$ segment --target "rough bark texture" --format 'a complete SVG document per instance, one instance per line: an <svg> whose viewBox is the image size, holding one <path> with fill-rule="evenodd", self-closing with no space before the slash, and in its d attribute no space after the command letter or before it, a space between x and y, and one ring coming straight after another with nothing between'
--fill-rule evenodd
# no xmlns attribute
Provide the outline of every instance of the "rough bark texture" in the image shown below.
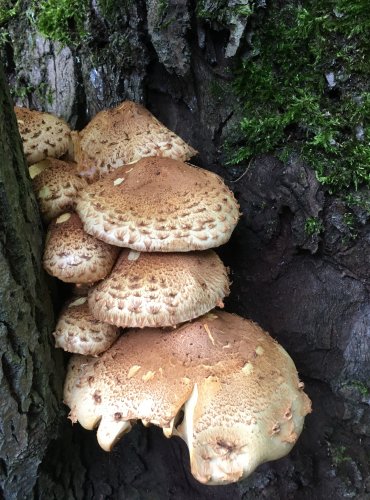
<svg viewBox="0 0 370 500"><path fill-rule="evenodd" d="M233 287L226 309L257 321L284 345L295 361L313 402L313 414L307 418L305 429L296 447L287 458L263 466L248 480L226 487L205 487L195 482L189 474L187 453L181 441L164 439L158 429L137 427L109 455L98 448L94 434L63 421L59 438L52 442L40 469L34 497L46 499L74 498L79 499L248 499L370 498L370 394L367 388L370 378L369 246L370 242L369 212L358 208L354 229L346 223L344 202L324 193L311 168L293 157L286 165L271 156L258 157L249 165L238 168L222 167L221 145L238 121L238 106L229 90L231 63L243 52L248 36L248 20L234 13L234 1L201 2L207 12L206 16L196 16L194 2L180 1L141 0L137 2L124 2L104 16L97 2L93 2L87 23L90 38L80 47L64 48L37 35L26 20L13 22L10 29L14 49L8 52L8 76L13 89L26 84L30 90L22 103L55 112L80 127L100 109L114 105L124 99L132 99L144 103L168 126L178 133L201 153L195 162L224 176L240 201L242 217L230 243L219 252L232 270ZM30 362L15 362L15 356L33 360L33 373L40 373L41 380L55 371L51 363L50 352L34 333L26 340L10 335L5 323L7 343L4 369L16 374L4 376L9 408L7 439L12 439L11 421L16 422L19 442L32 416L39 422L31 436L41 435L39 446L22 445L28 461L17 462L29 485L43 453L45 429L51 425L52 416L36 416L29 410L46 412L57 407L58 389L50 399L38 388L45 406L32 406L28 388L34 384L27 371ZM33 299L40 275L38 264L22 268L22 276L12 269L23 303L46 297L44 289ZM16 200L1 202L1 206L18 207L18 195L23 198L22 211L32 201L25 194L23 176L19 178ZM322 234L307 235L305 220L317 217L322 219L325 229ZM32 322L29 331L46 331L44 314L38 314L39 327ZM46 361L41 366L33 353L36 348L45 350ZM8 278L3 278L2 294L7 294ZM18 219L12 219L6 227L19 227ZM18 307L12 314L21 314L20 322L26 317ZM27 260L31 254L18 244ZM16 453L10 460L13 465L19 459ZM17 238L10 228L8 238ZM21 258L15 249L14 262ZM47 90L52 98L50 102L45 98Z"/></svg>
<svg viewBox="0 0 370 500"><path fill-rule="evenodd" d="M12 105L6 86L3 71L0 67L0 331L1 353L0 378L0 497L2 492L5 498L25 498L31 495L37 479L37 470L44 456L48 443L56 434L56 421L60 407L63 370L61 356L55 352L51 344L50 333L53 326L53 312L50 297L41 264L43 234L37 206L33 195Z"/></svg>

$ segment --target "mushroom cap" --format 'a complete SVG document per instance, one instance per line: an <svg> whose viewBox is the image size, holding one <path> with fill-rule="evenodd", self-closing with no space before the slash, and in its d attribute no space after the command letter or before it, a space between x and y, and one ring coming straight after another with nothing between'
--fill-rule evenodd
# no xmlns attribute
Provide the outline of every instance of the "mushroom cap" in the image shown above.
<svg viewBox="0 0 370 500"><path fill-rule="evenodd" d="M119 334L119 330L117 327L103 323L93 317L89 310L87 302L87 297L80 297L73 300L65 306L58 320L55 331L53 333L55 340L55 346L69 352L92 356L96 356L107 350L116 339Z"/></svg>
<svg viewBox="0 0 370 500"><path fill-rule="evenodd" d="M65 212L74 208L77 193L87 185L86 180L81 178L77 175L76 163L67 162L51 158L48 158L29 167L29 171L41 214L44 221L48 222L52 219Z"/></svg>
<svg viewBox="0 0 370 500"><path fill-rule="evenodd" d="M70 419L91 430L98 425L97 438L101 447L109 451L122 434L130 429L132 422L141 419L145 425L152 424L160 426L166 436L177 435L186 441L189 449L192 473L197 480L209 484L226 484L246 477L261 463L282 457L290 451L302 430L305 415L311 410L310 401L304 392L293 362L285 350L256 324L240 317L223 312L208 314L175 330L158 329L130 330L97 360L73 356L69 366L64 391L64 400L71 410ZM182 410L185 418L180 424Z"/></svg>
<svg viewBox="0 0 370 500"><path fill-rule="evenodd" d="M123 250L110 275L93 289L89 296L89 306L93 315L100 320L115 325L125 327L158 327L169 326L193 319L213 309L216 305L223 306L222 300L229 292L227 270L215 252L211 250L200 252L176 253L140 253L133 251Z"/></svg>
<svg viewBox="0 0 370 500"><path fill-rule="evenodd" d="M86 283L95 282L105 277L111 270L119 253L119 249L111 246L87 234L83 229L82 224L77 214L66 212L50 223L47 234L43 260L43 266L47 272L65 282L74 283Z"/></svg>
<svg viewBox="0 0 370 500"><path fill-rule="evenodd" d="M146 109L142 106L133 102L125 101L117 107L99 112L79 134L80 140L80 147L76 149L76 158L82 174L90 177L95 175L99 176L104 175L117 168L129 163L135 162L144 157L152 156L167 157L185 161L198 153L173 132L168 129L160 122Z"/></svg>
<svg viewBox="0 0 370 500"><path fill-rule="evenodd" d="M70 136L70 129L65 121L51 114L19 107L15 106L14 109L16 116L19 130L23 143L24 152L29 165L36 163L48 157L58 158L68 151Z"/></svg>
<svg viewBox="0 0 370 500"><path fill-rule="evenodd" d="M227 242L237 222L239 215L238 205L232 193L226 186L221 178L213 173L172 159L150 157L120 168L80 192L76 208L87 232L106 242L117 246L126 247L139 251L181 252L193 250L202 250L218 246Z"/></svg>

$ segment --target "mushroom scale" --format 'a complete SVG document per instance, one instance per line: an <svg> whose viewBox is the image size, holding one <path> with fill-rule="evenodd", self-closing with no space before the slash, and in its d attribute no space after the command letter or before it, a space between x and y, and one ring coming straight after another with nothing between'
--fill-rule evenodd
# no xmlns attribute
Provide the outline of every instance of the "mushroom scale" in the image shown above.
<svg viewBox="0 0 370 500"><path fill-rule="evenodd" d="M80 191L76 209L84 224L85 231L110 244L130 248L137 251L182 252L193 250L202 250L219 246L227 242L238 220L239 208L233 194L226 186L221 178L213 173L172 159L151 157L143 159L134 164L121 167L97 182Z"/></svg>
<svg viewBox="0 0 370 500"><path fill-rule="evenodd" d="M149 111L139 104L129 101L125 101L117 107L99 112L79 134L80 141L75 153L81 174L89 177L102 176L119 167L129 163L135 162L144 157L152 156L167 157L179 160L185 161L198 153L173 132L168 129L153 116Z"/></svg>
<svg viewBox="0 0 370 500"><path fill-rule="evenodd" d="M97 360L75 355L71 358L64 389L64 401L70 408L70 419L91 430L99 425L97 433L98 442L103 449L110 450L123 433L128 431L138 418L146 425L153 424L160 426L167 437L177 435L186 441L189 449L192 473L197 480L206 484L228 484L250 475L259 464L282 457L290 451L302 430L305 415L311 411L310 400L304 392L293 362L284 349L257 325L238 316L222 312L208 314L175 330L159 329L130 330ZM182 410L184 414L184 421L177 425Z"/></svg>
<svg viewBox="0 0 370 500"><path fill-rule="evenodd" d="M18 124L19 131L22 139L24 152L29 165L36 163L48 157L58 158L67 152L70 141L70 129L65 121L49 113L42 112L16 106L14 109Z"/></svg>
<svg viewBox="0 0 370 500"><path fill-rule="evenodd" d="M222 299L229 293L229 285L227 271L222 262L215 252L211 250L200 252L172 253L140 253L133 251L123 250L112 271L108 277L94 288L89 295L89 306L93 315L101 321L114 325L125 327L158 327L169 326L193 319L209 311L218 305L223 307Z"/></svg>
<svg viewBox="0 0 370 500"><path fill-rule="evenodd" d="M47 222L65 212L74 208L77 193L87 185L86 180L81 178L77 174L76 163L67 162L51 158L48 158L29 167L29 171L32 181L33 187L39 206L40 212L44 221Z"/></svg>
<svg viewBox="0 0 370 500"><path fill-rule="evenodd" d="M43 265L46 271L50 274L65 282L72 283L92 283L103 279L111 270L117 258L120 249L109 245L87 234L83 229L82 224L77 214L68 212L63 214L51 222L48 228L43 259Z"/></svg>
<svg viewBox="0 0 370 500"><path fill-rule="evenodd" d="M119 328L101 322L92 316L89 310L87 302L87 297L80 297L73 300L68 304L64 308L58 319L57 325L53 334L55 338L55 347L61 348L65 351L73 353L82 354L86 356L96 356L107 350L116 339L119 334Z"/></svg>

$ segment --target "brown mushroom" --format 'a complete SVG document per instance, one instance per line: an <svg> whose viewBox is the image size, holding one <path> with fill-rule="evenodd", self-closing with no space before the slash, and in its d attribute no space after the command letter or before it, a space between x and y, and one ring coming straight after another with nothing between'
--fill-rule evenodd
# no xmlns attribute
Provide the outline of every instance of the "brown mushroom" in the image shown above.
<svg viewBox="0 0 370 500"><path fill-rule="evenodd" d="M110 275L93 289L89 296L89 306L93 315L100 320L115 325L125 327L158 327L174 325L195 318L213 309L216 305L223 306L222 300L229 292L229 286L226 268L215 252L211 250L200 252L176 253L140 253L135 251L123 250L117 262Z"/></svg>
<svg viewBox="0 0 370 500"><path fill-rule="evenodd" d="M59 317L55 330L53 334L55 338L55 346L69 352L92 356L96 356L107 350L116 339L119 334L119 328L101 322L92 316L89 310L87 302L87 297L78 297L66 305Z"/></svg>
<svg viewBox="0 0 370 500"><path fill-rule="evenodd" d="M46 271L50 274L65 282L74 283L92 283L104 278L111 270L119 253L119 249L109 245L85 233L83 229L82 224L77 214L66 212L50 223L48 230L43 259L43 264Z"/></svg>
<svg viewBox="0 0 370 500"><path fill-rule="evenodd" d="M14 108L26 158L29 165L36 163L48 157L59 158L68 150L70 139L70 129L65 121L51 114L19 107Z"/></svg>
<svg viewBox="0 0 370 500"><path fill-rule="evenodd" d="M120 168L80 192L76 208L87 232L108 243L141 251L180 252L194 250L202 250L218 246L227 242L237 222L239 214L238 205L232 193L225 185L222 179L214 173L172 159L151 157L143 159L134 164Z"/></svg>
<svg viewBox="0 0 370 500"><path fill-rule="evenodd" d="M33 186L39 206L41 215L44 221L47 222L65 212L74 208L77 193L87 185L86 180L79 177L77 174L76 164L51 158L48 158L29 167L29 171Z"/></svg>
<svg viewBox="0 0 370 500"><path fill-rule="evenodd" d="M117 168L129 163L135 162L144 157L152 156L169 157L175 159L186 161L196 154L195 150L174 133L169 130L161 123L146 109L142 106L133 102L127 101L115 108L102 111L95 116L91 121L80 133L80 145L75 150L75 156L80 168L81 174L91 177L104 175Z"/></svg>
<svg viewBox="0 0 370 500"><path fill-rule="evenodd" d="M97 360L76 356L71 358L64 390L64 400L70 408L70 419L88 429L98 426L97 439L102 449L110 450L123 433L139 418L145 425L153 424L161 427L166 436L178 435L186 441L189 449L192 473L198 481L209 484L226 484L246 477L261 463L282 457L290 451L302 430L305 415L311 411L310 400L303 391L293 362L284 349L255 323L224 312L208 314L175 330L156 329L130 330Z"/></svg>

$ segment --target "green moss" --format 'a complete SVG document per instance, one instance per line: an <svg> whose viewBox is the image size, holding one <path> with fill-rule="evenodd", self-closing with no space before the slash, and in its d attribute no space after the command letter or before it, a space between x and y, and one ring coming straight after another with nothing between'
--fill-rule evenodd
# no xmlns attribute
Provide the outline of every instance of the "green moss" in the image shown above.
<svg viewBox="0 0 370 500"><path fill-rule="evenodd" d="M64 45L71 45L80 43L87 35L84 26L85 19L87 15L89 4L89 0L34 0L31 7L30 16L34 21L39 32L45 37L59 42Z"/></svg>
<svg viewBox="0 0 370 500"><path fill-rule="evenodd" d="M360 192L356 193L352 193L346 194L343 198L347 205L347 206L351 208L358 207L366 211L369 216L370 214L370 193L366 192Z"/></svg>
<svg viewBox="0 0 370 500"><path fill-rule="evenodd" d="M355 388L359 392L361 396L366 397L370 396L370 387L369 387L362 382L358 380L350 380L345 384L347 387L351 387Z"/></svg>
<svg viewBox="0 0 370 500"><path fill-rule="evenodd" d="M2 26L8 22L14 17L18 15L20 8L20 0L15 1L13 0L0 0L0 26Z"/></svg>
<svg viewBox="0 0 370 500"><path fill-rule="evenodd" d="M224 0L197 0L195 8L196 16L200 19L216 22L222 25L228 25L232 17L249 17L253 11L255 2L252 0L246 0L238 2L232 7L230 7L228 2Z"/></svg>
<svg viewBox="0 0 370 500"><path fill-rule="evenodd" d="M117 14L121 11L127 11L133 3L133 0L98 0L97 2L102 14L108 21L113 22L118 18Z"/></svg>
<svg viewBox="0 0 370 500"><path fill-rule="evenodd" d="M345 446L341 445L330 445L330 450L333 462L335 466L338 466L346 462L351 460L351 458L347 453L347 449Z"/></svg>
<svg viewBox="0 0 370 500"><path fill-rule="evenodd" d="M320 219L314 217L310 217L306 219L305 226L305 230L306 234L311 235L316 235L323 231L323 225Z"/></svg>
<svg viewBox="0 0 370 500"><path fill-rule="evenodd" d="M84 26L84 21L86 17L89 4L88 0L44 0L41 2L37 2L37 26L39 31L48 38L60 42L64 45L78 43L87 35Z"/></svg>
<svg viewBox="0 0 370 500"><path fill-rule="evenodd" d="M286 148L295 149L315 168L319 181L328 186L331 191L337 191L370 183L370 95L368 83L370 76L370 11L367 0L308 0L302 5L299 1L289 0L283 7L272 1L266 15L256 20L252 50L236 69L235 90L240 99L244 115L239 127L239 147L230 159L230 163L241 162L259 154ZM235 143L230 150L235 150Z"/></svg>
<svg viewBox="0 0 370 500"><path fill-rule="evenodd" d="M159 0L157 8L158 12L157 11L158 18L163 18L166 14L168 10L169 5L168 0Z"/></svg>
<svg viewBox="0 0 370 500"><path fill-rule="evenodd" d="M9 32L7 26L10 21L19 14L20 10L20 0L15 1L13 0L0 0L0 52L4 48L6 44L10 42L10 37Z"/></svg>
<svg viewBox="0 0 370 500"><path fill-rule="evenodd" d="M52 104L53 100L53 95L52 91L49 86L46 82L42 82L38 85L26 84L16 79L15 83L10 90L11 95L15 99L24 99L29 98L34 94L40 101L40 102L46 106L48 104Z"/></svg>

